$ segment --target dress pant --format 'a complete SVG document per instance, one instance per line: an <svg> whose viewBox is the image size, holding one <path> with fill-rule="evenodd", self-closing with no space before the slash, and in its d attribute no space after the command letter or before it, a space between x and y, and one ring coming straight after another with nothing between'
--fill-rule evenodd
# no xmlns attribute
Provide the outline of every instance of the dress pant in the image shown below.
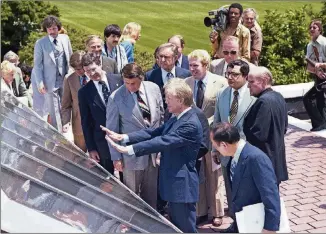
<svg viewBox="0 0 326 234"><path fill-rule="evenodd" d="M138 195L147 203L156 210L157 202L157 190L158 170L158 166L154 167L152 161L151 156L149 156L148 167L143 170L133 170L126 168L124 168L123 173L123 183L130 189Z"/></svg>
<svg viewBox="0 0 326 234"><path fill-rule="evenodd" d="M63 88L61 87L57 88L56 88L51 92L44 94L45 96L45 107L43 108L47 108L47 112L49 115L50 119L49 123L60 132L62 132L62 128L61 115L60 116L61 110L61 100L63 92Z"/></svg>
<svg viewBox="0 0 326 234"><path fill-rule="evenodd" d="M83 134L74 134L74 144L79 147L79 148L85 152L87 152L87 149L85 141L84 136Z"/></svg>
<svg viewBox="0 0 326 234"><path fill-rule="evenodd" d="M195 233L197 232L196 227L196 203L179 203L169 202L168 209L169 217L171 222L183 232L186 233Z"/></svg>
<svg viewBox="0 0 326 234"><path fill-rule="evenodd" d="M208 152L202 160L202 168L200 169L204 171L205 180L200 183L199 190L199 200L197 204L197 216L203 216L209 214L214 217L224 217L224 196L222 188L222 170L221 168L212 172L212 161L211 154Z"/></svg>
<svg viewBox="0 0 326 234"><path fill-rule="evenodd" d="M311 120L312 126L314 128L318 127L326 123L326 98L323 91L317 91L317 90L314 85L304 96L303 99L304 106Z"/></svg>
<svg viewBox="0 0 326 234"><path fill-rule="evenodd" d="M232 199L232 187L230 177L229 166L231 162L232 161L230 161L227 167L221 165L224 181L226 192L227 201L228 205L228 211L229 215L234 216L233 214Z"/></svg>

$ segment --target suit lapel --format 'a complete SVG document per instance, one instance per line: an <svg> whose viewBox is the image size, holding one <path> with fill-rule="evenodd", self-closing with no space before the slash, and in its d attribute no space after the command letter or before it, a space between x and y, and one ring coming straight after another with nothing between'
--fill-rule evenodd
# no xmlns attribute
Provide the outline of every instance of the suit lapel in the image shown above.
<svg viewBox="0 0 326 234"><path fill-rule="evenodd" d="M242 176L246 167L246 160L248 156L249 155L244 153L246 146L247 148L247 142L243 149L240 155L239 161L238 162L233 176L232 189L232 201L235 197L240 184Z"/></svg>
<svg viewBox="0 0 326 234"><path fill-rule="evenodd" d="M132 117L143 127L145 127L145 123L144 122L143 117L138 107L138 105L133 98L131 93L125 88L124 97L123 101L126 105L128 109L132 110Z"/></svg>
<svg viewBox="0 0 326 234"><path fill-rule="evenodd" d="M96 103L105 113L106 111L106 107L101 98L95 85L93 81L91 81L93 80L89 81L90 89L90 93L94 95L94 103Z"/></svg>
<svg viewBox="0 0 326 234"><path fill-rule="evenodd" d="M236 116L234 122L234 126L236 126L244 116L250 108L251 106L251 102L253 102L253 100L250 96L250 92L248 88L246 88L242 102L239 106L239 108Z"/></svg>
<svg viewBox="0 0 326 234"><path fill-rule="evenodd" d="M53 46L48 36L46 36L46 42L49 53L50 58L51 58L55 65L56 65L55 57L54 55Z"/></svg>
<svg viewBox="0 0 326 234"><path fill-rule="evenodd" d="M225 60L221 61L217 66L216 71L217 69L217 74L221 74L221 76L225 77L225 73L224 75L223 72L225 64Z"/></svg>
<svg viewBox="0 0 326 234"><path fill-rule="evenodd" d="M222 113L221 118L222 122L229 122L230 103L231 95L231 90L233 90L229 87L222 93L221 100L221 104L222 109L220 113Z"/></svg>
<svg viewBox="0 0 326 234"><path fill-rule="evenodd" d="M156 99L154 98L150 98L157 94L151 93L151 88L147 89L146 84L145 82L142 82L142 84L144 88L147 101L149 110L150 110L151 118L151 125L153 126L155 124L154 120L160 118L156 118L156 108L157 104L156 103Z"/></svg>
<svg viewBox="0 0 326 234"><path fill-rule="evenodd" d="M65 43L65 38L59 34L58 33L58 37L63 47L64 52L66 57L67 62L69 61L70 57L68 47L68 43Z"/></svg>
<svg viewBox="0 0 326 234"><path fill-rule="evenodd" d="M205 111L204 111L207 105L209 100L210 94L214 92L216 80L213 80L209 74L208 73L208 79L203 101L202 109L205 113Z"/></svg>

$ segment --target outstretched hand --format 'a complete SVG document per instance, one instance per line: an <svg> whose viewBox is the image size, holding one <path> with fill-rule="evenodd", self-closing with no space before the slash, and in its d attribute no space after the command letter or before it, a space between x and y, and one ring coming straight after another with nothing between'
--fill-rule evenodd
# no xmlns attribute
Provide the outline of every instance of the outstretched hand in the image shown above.
<svg viewBox="0 0 326 234"><path fill-rule="evenodd" d="M111 144L111 146L119 152L124 154L128 154L128 150L127 147L119 145L112 140L107 134L105 137L107 141Z"/></svg>
<svg viewBox="0 0 326 234"><path fill-rule="evenodd" d="M106 132L107 137L108 136L114 141L118 142L123 140L124 138L124 134L119 134L113 131L112 131L105 127L101 125L100 124L101 129L105 132Z"/></svg>

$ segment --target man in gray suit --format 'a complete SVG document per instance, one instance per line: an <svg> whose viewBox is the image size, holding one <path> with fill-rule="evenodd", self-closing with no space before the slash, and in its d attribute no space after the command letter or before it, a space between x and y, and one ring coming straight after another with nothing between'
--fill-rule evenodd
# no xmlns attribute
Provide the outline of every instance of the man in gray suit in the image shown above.
<svg viewBox="0 0 326 234"><path fill-rule="evenodd" d="M58 34L58 32L61 28L61 23L57 17L49 15L42 22L43 29L48 35L38 40L35 45L34 52L34 67L32 72L33 102L33 109L42 117L46 118L50 115L50 124L61 132L62 130L60 113L61 105L61 99L63 91L63 83L65 75L68 73L69 65L69 61L72 51L70 40L68 36L64 34Z"/></svg>
<svg viewBox="0 0 326 234"><path fill-rule="evenodd" d="M111 130L122 134L126 134L148 128L156 128L163 124L164 113L162 97L158 85L152 82L144 81L144 74L140 66L134 63L131 63L124 66L122 73L124 84L110 96L107 106L106 117L106 127ZM148 155L141 157L132 157L120 153L108 143L112 160L115 168L119 171L123 171L123 180L124 184L137 194L156 210L157 199L157 183L158 169L156 163L156 154Z"/></svg>
<svg viewBox="0 0 326 234"><path fill-rule="evenodd" d="M241 138L245 140L245 136L243 132L243 124L245 116L247 115L251 107L255 103L256 98L250 96L250 92L247 86L247 79L249 72L249 64L240 59L239 60L235 60L228 64L226 74L228 81L229 87L228 87L217 94L216 101L216 106L214 116L214 123L221 122L228 122L237 127L240 133ZM216 163L221 164L225 184L227 199L229 211L229 215L234 216L232 206L232 198L230 176L229 178L230 161L231 157L219 157L217 150L213 150L211 154L213 158Z"/></svg>

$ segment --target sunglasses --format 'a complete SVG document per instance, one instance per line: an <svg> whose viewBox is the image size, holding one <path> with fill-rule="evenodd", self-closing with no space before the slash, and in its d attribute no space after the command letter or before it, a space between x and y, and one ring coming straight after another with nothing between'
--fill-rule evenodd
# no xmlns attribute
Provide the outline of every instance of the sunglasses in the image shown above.
<svg viewBox="0 0 326 234"><path fill-rule="evenodd" d="M237 51L223 51L224 56L225 55L230 55L228 54L235 55L237 54Z"/></svg>

